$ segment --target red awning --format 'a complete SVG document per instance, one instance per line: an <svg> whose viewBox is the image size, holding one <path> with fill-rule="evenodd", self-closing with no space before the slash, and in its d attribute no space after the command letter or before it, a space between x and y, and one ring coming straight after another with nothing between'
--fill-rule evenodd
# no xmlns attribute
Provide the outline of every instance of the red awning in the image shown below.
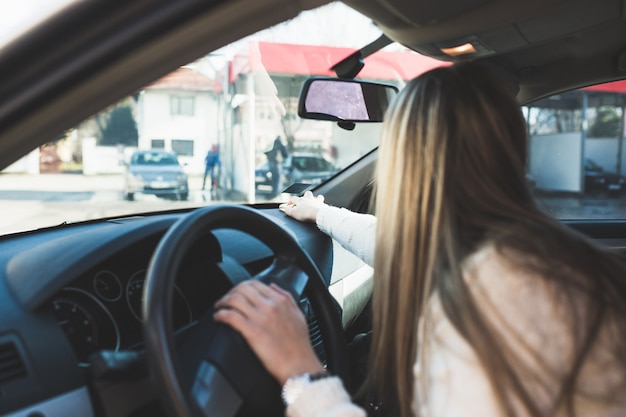
<svg viewBox="0 0 626 417"><path fill-rule="evenodd" d="M588 91L604 92L613 93L626 93L626 80L621 80L619 81L611 82L592 86L586 87L581 90Z"/></svg>
<svg viewBox="0 0 626 417"><path fill-rule="evenodd" d="M288 74L333 76L332 66L353 53L355 49L321 46L301 45L265 42L251 42L249 56L239 56L235 58L233 68L232 79L236 79L238 74L249 71L265 71L270 74ZM379 51L365 59L365 66L359 74L359 78L386 80L408 80L430 69L440 66L449 65L449 63L440 61L409 51Z"/></svg>

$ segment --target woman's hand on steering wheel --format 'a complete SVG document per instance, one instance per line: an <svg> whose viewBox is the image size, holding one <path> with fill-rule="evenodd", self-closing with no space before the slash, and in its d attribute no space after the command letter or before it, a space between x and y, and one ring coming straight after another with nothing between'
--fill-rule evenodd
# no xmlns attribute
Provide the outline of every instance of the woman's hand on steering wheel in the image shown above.
<svg viewBox="0 0 626 417"><path fill-rule="evenodd" d="M229 325L239 332L248 343L271 375L273 375L282 386L288 378L305 373L315 373L321 371L323 367L311 346L307 324L304 316L290 294L274 284L267 285L258 281L251 280L238 284L215 304L217 310L214 315L214 319Z"/></svg>

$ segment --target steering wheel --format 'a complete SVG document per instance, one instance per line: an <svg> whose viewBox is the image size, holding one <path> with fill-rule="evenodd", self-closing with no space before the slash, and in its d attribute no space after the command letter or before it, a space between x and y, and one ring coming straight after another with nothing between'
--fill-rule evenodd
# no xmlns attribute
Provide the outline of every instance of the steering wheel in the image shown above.
<svg viewBox="0 0 626 417"><path fill-rule="evenodd" d="M337 305L329 294L320 271L289 230L284 228L275 221L258 211L244 206L228 205L213 205L193 211L176 222L162 238L153 255L146 275L143 310L145 346L151 379L162 403L172 415L202 417L214 416L283 415L284 407L281 402L279 384L266 370L240 334L228 326L214 321L212 308L180 339L173 336L173 287L185 255L199 238L216 229L235 229L255 237L269 248L275 256L272 264L253 277L241 266L232 261L223 263L221 269L230 282L238 282L242 279L256 279L268 283L273 282L290 292L297 301L309 300L320 328L328 369L348 384L349 372L347 349Z"/></svg>

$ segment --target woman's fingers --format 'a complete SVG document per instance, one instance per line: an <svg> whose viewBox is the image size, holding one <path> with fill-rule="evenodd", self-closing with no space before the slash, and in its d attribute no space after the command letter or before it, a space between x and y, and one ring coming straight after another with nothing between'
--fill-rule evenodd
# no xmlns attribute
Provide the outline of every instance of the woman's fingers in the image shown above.
<svg viewBox="0 0 626 417"><path fill-rule="evenodd" d="M247 281L238 285L215 304L216 309L225 309L234 310L252 323L258 323L271 322L276 319L283 313L291 313L296 314L300 312L298 307L289 293L275 285L269 286L257 281Z"/></svg>
<svg viewBox="0 0 626 417"><path fill-rule="evenodd" d="M312 192L308 191L301 197L292 198L279 206L279 209L289 216L297 220L311 222L315 222L320 209L324 204L324 197L321 195L316 196L318 197L313 196Z"/></svg>
<svg viewBox="0 0 626 417"><path fill-rule="evenodd" d="M216 308L228 308L237 310L245 316L249 316L253 314L258 303L263 300L258 295L258 290L247 282L245 284L239 285L229 292L215 304Z"/></svg>
<svg viewBox="0 0 626 417"><path fill-rule="evenodd" d="M290 376L305 372L315 372L321 369L321 365L310 344L307 324L303 314L289 293L274 285L268 286L257 281L248 281L238 285L216 303L217 310L214 316L216 320L231 326L241 333L268 370L281 384Z"/></svg>

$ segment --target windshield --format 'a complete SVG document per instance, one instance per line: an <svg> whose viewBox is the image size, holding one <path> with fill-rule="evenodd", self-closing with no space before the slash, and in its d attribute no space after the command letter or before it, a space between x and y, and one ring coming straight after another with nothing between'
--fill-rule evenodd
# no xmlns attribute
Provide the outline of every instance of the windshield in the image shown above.
<svg viewBox="0 0 626 417"><path fill-rule="evenodd" d="M0 234L100 218L195 207L220 202L252 203L284 201L289 195L284 192L293 183L298 192L325 182L378 146L380 123L358 124L353 131L344 130L333 122L300 119L297 113L298 96L303 82L311 75L333 76L332 65L379 37L381 31L366 18L341 4L335 3L302 14L296 18L223 47L156 80L57 137L50 137L46 143L3 171L0 177L0 206L5 214L0 222ZM380 81L402 87L407 80L441 63L395 44L365 59L365 66L358 78Z"/></svg>
<svg viewBox="0 0 626 417"><path fill-rule="evenodd" d="M131 164L136 165L154 165L158 166L169 165L178 165L178 161L174 155L162 152L138 152L133 155L131 160Z"/></svg>

